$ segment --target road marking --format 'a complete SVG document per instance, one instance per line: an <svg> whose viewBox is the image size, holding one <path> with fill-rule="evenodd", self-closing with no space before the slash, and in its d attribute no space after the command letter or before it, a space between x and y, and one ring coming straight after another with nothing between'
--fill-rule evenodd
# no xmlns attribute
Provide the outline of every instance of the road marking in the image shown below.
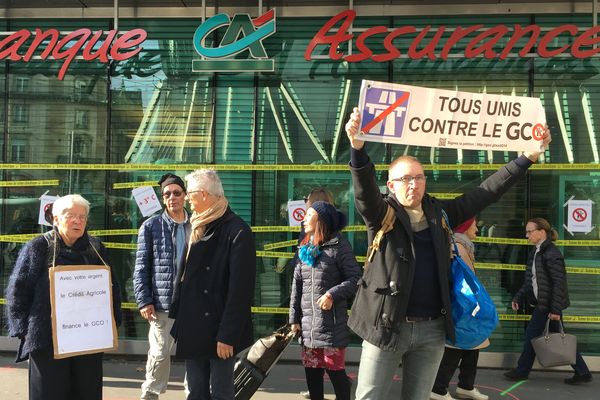
<svg viewBox="0 0 600 400"><path fill-rule="evenodd" d="M511 396L513 396L508 393L511 391L515 389L525 383L528 380L523 380L516 383L509 388L504 391L500 393L500 396L504 396L508 394Z"/></svg>

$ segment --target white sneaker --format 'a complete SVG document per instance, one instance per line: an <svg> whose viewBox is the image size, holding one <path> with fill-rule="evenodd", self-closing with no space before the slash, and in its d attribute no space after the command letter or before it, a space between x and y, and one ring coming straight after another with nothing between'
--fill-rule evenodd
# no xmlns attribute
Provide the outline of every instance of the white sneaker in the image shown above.
<svg viewBox="0 0 600 400"><path fill-rule="evenodd" d="M445 395L440 395L434 392L431 392L430 395L430 400L455 400L450 394L448 391Z"/></svg>
<svg viewBox="0 0 600 400"><path fill-rule="evenodd" d="M459 399L485 400L488 400L488 396L483 394L479 392L477 388L473 388L472 390L468 390L457 387L456 390L456 398Z"/></svg>

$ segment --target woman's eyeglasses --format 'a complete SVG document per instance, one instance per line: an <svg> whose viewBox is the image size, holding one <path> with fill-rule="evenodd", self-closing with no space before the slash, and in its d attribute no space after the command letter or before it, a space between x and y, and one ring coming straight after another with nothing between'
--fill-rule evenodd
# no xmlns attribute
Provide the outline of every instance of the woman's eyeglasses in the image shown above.
<svg viewBox="0 0 600 400"><path fill-rule="evenodd" d="M176 190L174 191L166 191L162 193L162 196L165 198L169 198L172 194L174 197L178 197L182 196L183 192L181 191Z"/></svg>

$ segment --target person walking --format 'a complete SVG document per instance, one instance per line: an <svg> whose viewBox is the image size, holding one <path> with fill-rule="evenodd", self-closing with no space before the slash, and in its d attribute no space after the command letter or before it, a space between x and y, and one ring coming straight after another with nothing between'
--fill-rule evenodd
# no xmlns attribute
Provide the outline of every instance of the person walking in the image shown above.
<svg viewBox="0 0 600 400"><path fill-rule="evenodd" d="M456 227L502 197L505 192L524 176L528 168L538 159L540 152L527 153L508 163L486 179L477 187L452 200L437 199L426 193L426 177L423 166L415 157L401 156L389 165L387 187L391 194L383 197L376 178L375 166L370 160L360 136L361 115L357 107L353 112L345 128L351 147L350 169L353 181L356 208L365 222L370 246L390 208L396 217L391 230L384 235L369 267L363 274L348 322L349 326L363 341L356 394L356 399L387 399L396 367L402 362L402 400L428 400L443 353L447 336L452 343L455 337L450 301L450 251L449 238L442 226L442 208L447 213L451 227ZM540 141L540 149L545 148L551 140L550 132L546 131Z"/></svg>
<svg viewBox="0 0 600 400"><path fill-rule="evenodd" d="M355 294L361 271L349 243L339 232L346 226L346 216L327 201L315 201L308 209L303 222L305 235L297 252L297 260L293 278L289 321L292 325L292 331L301 333L302 357L310 399L315 400L324 400L324 372L326 371L333 385L337 400L350 400L350 383L345 370L345 349L349 342L347 319L348 300Z"/></svg>
<svg viewBox="0 0 600 400"><path fill-rule="evenodd" d="M518 311L524 302L528 302L533 308L532 316L527 325L523 346L523 350L518 360L516 368L507 371L504 375L507 379L515 381L528 379L536 355L531 343L532 339L542 335L547 321L550 318L550 332L559 332L562 318L562 313L570 304L568 293L566 269L563 256L558 248L553 242L558 239L558 234L544 218L532 218L527 221L526 228L526 236L529 242L535 246L530 252L525 273L525 281L512 300L511 306L514 311ZM575 385L592 381L592 376L587 365L579 352L576 352L576 363L571 366L574 370L574 375L564 380L566 384Z"/></svg>
<svg viewBox="0 0 600 400"><path fill-rule="evenodd" d="M171 332L177 343L176 356L184 359L189 393L186 400L234 400L234 355L252 344L253 331L251 313L256 277L256 251L254 239L251 229L229 206L220 178L214 170L203 169L194 171L186 176L188 187L187 199L193 212L191 219L192 231L184 266L178 273L173 303L168 316L176 320Z"/></svg>
<svg viewBox="0 0 600 400"><path fill-rule="evenodd" d="M143 223L139 230L137 244L136 262L133 279L136 302L141 315L149 324L148 339L149 347L146 368L145 380L142 384L141 400L157 400L161 394L166 392L170 374L171 357L170 356L174 341L170 333L174 321L168 318L177 273L185 255L191 229L188 214L184 207L186 191L185 184L179 176L169 173L162 176L158 183L161 189L161 196L166 208L161 214L151 217Z"/></svg>
<svg viewBox="0 0 600 400"><path fill-rule="evenodd" d="M438 370L435 382L430 397L431 400L454 400L448 390L450 381L455 371L458 367L460 371L458 378L458 383L455 398L460 399L488 400L488 396L479 392L474 386L480 349L490 346L488 338L485 341L473 349L462 349L446 345L443 357ZM475 218L470 218L454 229L454 235L459 254L469 267L474 271L475 257L474 251L475 247L473 241L476 238L478 230Z"/></svg>
<svg viewBox="0 0 600 400"><path fill-rule="evenodd" d="M75 266L98 265L109 266L106 247L96 238L89 235L86 228L90 210L90 203L80 195L71 194L61 197L55 201L52 208L53 222L52 230L27 242L21 249L7 286L7 316L9 335L20 339L21 343L17 355L17 362L28 360L29 374L29 400L101 400L103 389L103 353L86 354L54 359L49 272L49 267L71 265ZM110 268L113 314L117 327L121 322L121 300L119 286L112 268ZM85 314L89 309L83 307L79 310L73 308L72 312Z"/></svg>

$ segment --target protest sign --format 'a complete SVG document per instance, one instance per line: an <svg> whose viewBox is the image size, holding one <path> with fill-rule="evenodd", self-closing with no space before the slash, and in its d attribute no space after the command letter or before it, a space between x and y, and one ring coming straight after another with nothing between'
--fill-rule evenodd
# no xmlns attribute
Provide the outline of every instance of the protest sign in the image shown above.
<svg viewBox="0 0 600 400"><path fill-rule="evenodd" d="M304 200L291 200L287 202L288 208L289 226L300 226L304 218L306 210L306 205Z"/></svg>
<svg viewBox="0 0 600 400"><path fill-rule="evenodd" d="M59 197L57 196L52 196L44 194L40 198L40 206L38 214L38 224L48 226L52 226L52 223L47 220L46 215L50 210L53 204Z"/></svg>
<svg viewBox="0 0 600 400"><path fill-rule="evenodd" d="M540 152L546 123L545 113L539 98L534 98L442 90L373 81L362 80L359 107L361 115L361 139L368 141L448 148L480 150L517 151Z"/></svg>
<svg viewBox="0 0 600 400"><path fill-rule="evenodd" d="M65 358L85 354L90 354L113 350L116 350L118 337L113 313L111 276L109 267L100 265L74 265L70 266L57 266L49 269L52 328L52 334L55 359Z"/></svg>
<svg viewBox="0 0 600 400"><path fill-rule="evenodd" d="M157 211L162 210L162 206L158 200L155 192L153 187L149 186L142 186L144 187L139 187L132 190L132 193L141 212L144 217L151 215Z"/></svg>

